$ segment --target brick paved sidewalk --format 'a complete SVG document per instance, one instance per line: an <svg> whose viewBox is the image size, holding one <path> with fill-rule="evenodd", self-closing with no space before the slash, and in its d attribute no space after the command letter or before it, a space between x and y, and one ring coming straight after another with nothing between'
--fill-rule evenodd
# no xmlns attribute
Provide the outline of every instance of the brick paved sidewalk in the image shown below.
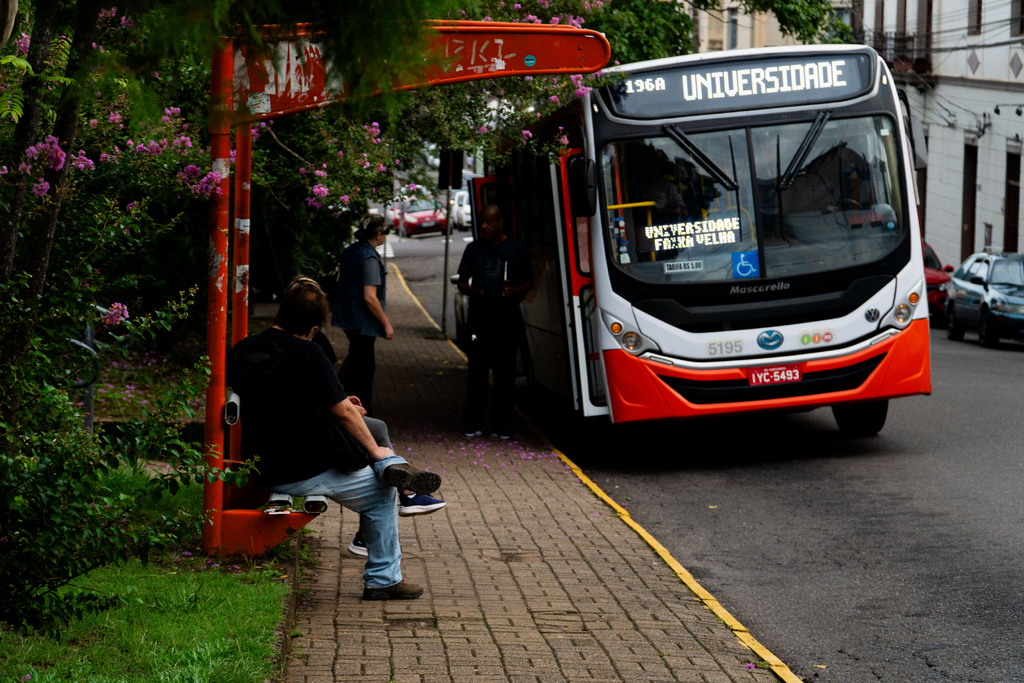
<svg viewBox="0 0 1024 683"><path fill-rule="evenodd" d="M467 681L777 681L775 673L754 666L762 660L737 637L749 637L736 622L732 628L708 607L710 596L697 597L667 562L605 502L582 483L567 463L524 423L513 424L517 438L507 443L492 437L462 438L456 434L464 394L465 362L453 344L437 338L437 329L395 277L387 308L397 333L392 341L378 340L374 403L379 416L388 422L397 451L416 465L441 473L447 507L433 514L400 519L404 577L427 588L420 600L364 603L361 599L363 560L345 550L358 526L358 516L334 506L310 526L317 567L304 572L285 677L286 683ZM328 331L342 359L347 342L338 329ZM786 680L798 680L776 661Z"/></svg>

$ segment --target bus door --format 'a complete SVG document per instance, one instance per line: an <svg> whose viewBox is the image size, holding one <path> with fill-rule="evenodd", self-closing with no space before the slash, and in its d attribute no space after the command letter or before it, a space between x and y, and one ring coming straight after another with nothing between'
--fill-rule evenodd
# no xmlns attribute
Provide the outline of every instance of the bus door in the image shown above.
<svg viewBox="0 0 1024 683"><path fill-rule="evenodd" d="M524 242L531 254L536 278L536 289L528 295L523 308L526 336L521 368L532 388L540 387L572 403L574 410L586 416L607 414L601 356L596 349L598 315L594 301L592 277L590 273L589 218L576 223L571 217L566 179L565 160L551 168L541 183L540 178L482 177L470 179L474 238L478 237L480 217L485 206L495 204L503 209L507 234ZM519 226L516 218L524 218L544 225ZM540 216L534 209L541 205L550 205L550 214L545 209ZM566 229L567 224L582 232L579 236ZM516 211L519 202L530 202L532 206L520 206L524 211ZM517 188L528 196L518 197L514 195ZM550 201L540 199L539 193L548 194Z"/></svg>
<svg viewBox="0 0 1024 683"><path fill-rule="evenodd" d="M595 184L593 162L586 159L581 150L574 150L570 155L561 155L557 171L561 211L557 219L560 224L557 230L561 271L563 275L563 299L568 308L565 322L575 391L574 404L583 416L609 415L603 360L598 341L600 337L600 316L596 301L591 256L591 225L594 209L583 205L594 202L586 198L586 186L593 188Z"/></svg>

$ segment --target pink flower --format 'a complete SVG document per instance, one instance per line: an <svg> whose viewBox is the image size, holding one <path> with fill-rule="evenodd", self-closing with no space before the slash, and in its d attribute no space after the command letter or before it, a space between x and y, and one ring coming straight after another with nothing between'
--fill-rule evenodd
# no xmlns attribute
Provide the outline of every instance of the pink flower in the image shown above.
<svg viewBox="0 0 1024 683"><path fill-rule="evenodd" d="M38 160L49 168L60 171L63 168L66 157L65 153L60 149L57 138L51 135L46 138L45 141L37 143L26 149L25 153L27 158L33 160Z"/></svg>
<svg viewBox="0 0 1024 683"><path fill-rule="evenodd" d="M521 133L523 144L530 140L533 136L531 130L522 130Z"/></svg>
<svg viewBox="0 0 1024 683"><path fill-rule="evenodd" d="M77 170L94 170L95 166L94 162L86 156L84 150L79 150L78 154L71 157L71 166Z"/></svg>
<svg viewBox="0 0 1024 683"><path fill-rule="evenodd" d="M103 317L101 321L104 326L109 327L114 327L129 319L129 315L127 307L123 304L119 302L115 302L110 307L107 312Z"/></svg>
<svg viewBox="0 0 1024 683"><path fill-rule="evenodd" d="M46 195L50 188L50 184L42 178L39 178L37 183L33 185L31 190L34 195L38 197L42 197Z"/></svg>

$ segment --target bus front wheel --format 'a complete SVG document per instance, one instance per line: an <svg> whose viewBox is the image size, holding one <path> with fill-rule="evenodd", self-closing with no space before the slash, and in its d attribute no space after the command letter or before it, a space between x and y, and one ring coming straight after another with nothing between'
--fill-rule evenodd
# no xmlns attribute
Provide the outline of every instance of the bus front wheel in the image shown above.
<svg viewBox="0 0 1024 683"><path fill-rule="evenodd" d="M844 436L853 437L866 437L876 435L883 427L887 418L888 400L833 405L832 410L834 418L840 431Z"/></svg>

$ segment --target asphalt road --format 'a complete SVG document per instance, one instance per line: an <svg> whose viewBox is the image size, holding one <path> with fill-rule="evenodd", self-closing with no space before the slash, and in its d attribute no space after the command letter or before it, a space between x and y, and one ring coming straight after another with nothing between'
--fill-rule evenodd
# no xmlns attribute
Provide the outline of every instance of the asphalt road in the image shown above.
<svg viewBox="0 0 1024 683"><path fill-rule="evenodd" d="M667 548L746 627L805 681L851 682L966 681L993 682L1024 681L1024 571L1020 566L1024 551L1024 421L1020 417L1024 371L1024 345L1004 342L999 349L980 349L971 335L957 344L932 331L933 396L893 400L885 429L878 437L856 440L840 438L828 409L793 415L760 415L639 426L576 423L547 408L527 409L558 446ZM396 244L396 260L433 315L439 316L440 295L431 311L429 287L439 288L441 258L429 256L428 237L413 240L419 255Z"/></svg>

